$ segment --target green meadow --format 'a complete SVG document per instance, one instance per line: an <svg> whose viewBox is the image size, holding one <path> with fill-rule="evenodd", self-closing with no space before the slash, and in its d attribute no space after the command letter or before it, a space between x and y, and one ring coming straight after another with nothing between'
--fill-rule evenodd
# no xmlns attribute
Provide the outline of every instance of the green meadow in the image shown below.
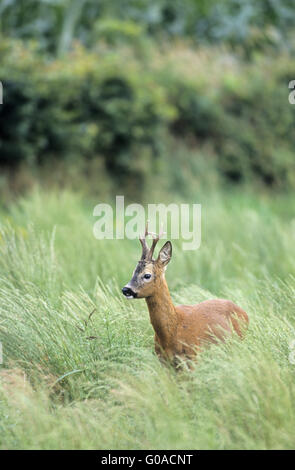
<svg viewBox="0 0 295 470"><path fill-rule="evenodd" d="M0 449L295 449L295 133L295 65L294 0L243 0L25 0L0 0ZM125 204L142 204L147 212L147 204L202 204L200 248L185 252L182 239L173 240L173 256L165 272L174 304L194 304L207 299L228 298L248 312L250 324L243 342L236 336L201 351L193 368L185 362L178 370L160 363L154 351L154 334L145 300L127 300L120 289L127 284L141 255L140 241L133 239L96 240L93 230L98 218L92 214L97 203L109 203L115 209L115 197L124 195ZM124 225L113 215L115 228ZM171 238L169 217L167 239Z"/></svg>
<svg viewBox="0 0 295 470"><path fill-rule="evenodd" d="M99 201L70 190L54 190L36 189L0 208L0 338L3 348L3 363L0 367L0 449L292 449L295 444L295 366L290 345L295 338L294 304L295 292L295 269L294 246L295 239L294 194L280 195L239 187L235 189L197 189L191 197L191 203L202 203L202 243L197 251L182 251L181 240L173 242L173 256L165 274L175 303L193 304L206 299L222 297L231 299L247 311L250 318L250 325L244 342L235 337L223 344L214 345L201 353L193 372L184 366L179 372L159 363L153 349L153 332L144 300L127 301L121 294L121 287L129 280L141 252L138 240L96 240L93 235L93 208Z"/></svg>

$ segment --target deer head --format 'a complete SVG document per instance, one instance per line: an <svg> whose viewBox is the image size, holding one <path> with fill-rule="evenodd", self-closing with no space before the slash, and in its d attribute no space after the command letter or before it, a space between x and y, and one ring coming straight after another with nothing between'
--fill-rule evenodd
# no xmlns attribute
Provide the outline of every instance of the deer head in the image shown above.
<svg viewBox="0 0 295 470"><path fill-rule="evenodd" d="M144 236L139 238L142 248L142 255L133 273L132 278L127 285L123 287L122 292L128 299L141 298L147 298L152 296L161 283L161 280L164 276L165 269L171 258L172 254L172 245L170 241L166 242L161 249L156 260L153 259L154 250L158 241L164 233L162 230L159 235L158 235L148 231L148 222L147 222ZM148 247L146 239L147 235L151 235L153 239L151 248Z"/></svg>

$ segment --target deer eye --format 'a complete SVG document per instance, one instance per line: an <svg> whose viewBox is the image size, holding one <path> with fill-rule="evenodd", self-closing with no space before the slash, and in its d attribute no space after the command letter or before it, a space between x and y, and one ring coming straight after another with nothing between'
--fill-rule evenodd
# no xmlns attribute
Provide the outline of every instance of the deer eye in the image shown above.
<svg viewBox="0 0 295 470"><path fill-rule="evenodd" d="M151 274L145 274L144 277L144 279L150 279L151 278Z"/></svg>

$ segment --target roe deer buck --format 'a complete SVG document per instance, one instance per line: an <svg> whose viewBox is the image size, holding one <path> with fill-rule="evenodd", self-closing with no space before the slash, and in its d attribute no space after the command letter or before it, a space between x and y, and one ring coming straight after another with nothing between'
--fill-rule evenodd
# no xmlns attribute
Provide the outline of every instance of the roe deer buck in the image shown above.
<svg viewBox="0 0 295 470"><path fill-rule="evenodd" d="M135 269L131 281L121 290L128 299L145 298L148 308L151 322L155 332L155 351L160 359L166 359L176 364L177 358L193 358L203 344L216 342L217 339L222 340L234 331L242 338L244 328L248 323L248 316L246 312L231 301L222 299L208 300L192 306L184 305L174 306L168 288L165 278L165 269L172 256L172 245L169 240L162 247L156 260L152 258L155 247L163 232L158 235L149 232L147 223L144 237L139 237L142 247L142 256ZM153 241L150 250L147 244L146 235L153 235Z"/></svg>

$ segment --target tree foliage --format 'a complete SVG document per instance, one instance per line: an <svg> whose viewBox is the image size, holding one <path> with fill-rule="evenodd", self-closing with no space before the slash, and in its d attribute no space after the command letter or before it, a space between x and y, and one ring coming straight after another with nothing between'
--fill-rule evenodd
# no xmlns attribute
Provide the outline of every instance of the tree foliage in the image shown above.
<svg viewBox="0 0 295 470"><path fill-rule="evenodd" d="M258 2L254 0L186 0L176 0L172 2L168 0L118 0L0 0L0 30L3 35L21 38L25 40L34 39L38 41L39 47L52 53L63 53L68 49L74 39L80 40L86 45L92 45L96 38L96 23L108 18L127 21L132 21L143 26L145 31L154 38L160 35L191 37L196 43L225 41L235 46L243 46L248 52L267 43L272 43L281 47L285 45L291 46L288 35L294 23L295 15L293 0L262 0Z"/></svg>

